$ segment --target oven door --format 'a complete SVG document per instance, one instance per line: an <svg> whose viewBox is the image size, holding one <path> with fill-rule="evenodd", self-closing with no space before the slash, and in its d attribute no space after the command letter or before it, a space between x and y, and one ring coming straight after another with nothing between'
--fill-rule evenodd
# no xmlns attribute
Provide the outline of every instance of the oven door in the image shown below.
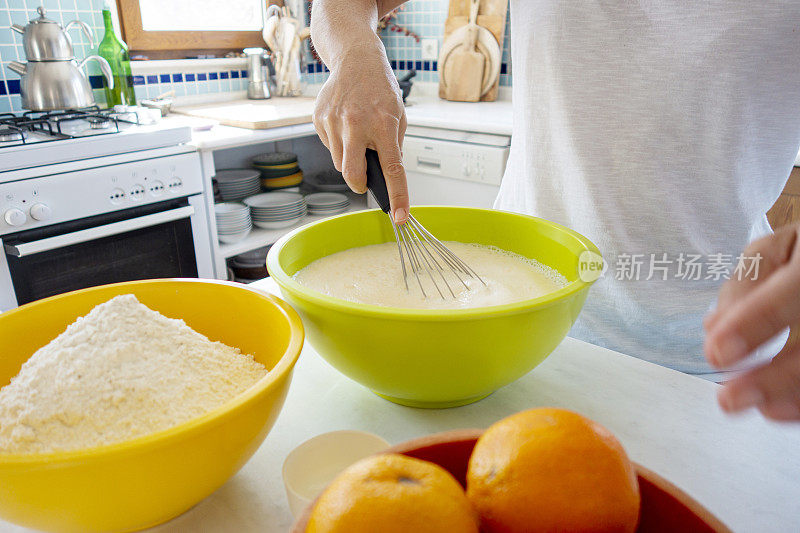
<svg viewBox="0 0 800 533"><path fill-rule="evenodd" d="M8 235L1 240L3 253L0 259L0 278L0 311L36 300L74 290L111 283L144 279L176 277L197 277L208 272L198 272L197 240L204 241L208 239L202 230L204 224L193 224L193 218L203 217L202 196L182 198ZM199 255L206 255L201 247Z"/></svg>

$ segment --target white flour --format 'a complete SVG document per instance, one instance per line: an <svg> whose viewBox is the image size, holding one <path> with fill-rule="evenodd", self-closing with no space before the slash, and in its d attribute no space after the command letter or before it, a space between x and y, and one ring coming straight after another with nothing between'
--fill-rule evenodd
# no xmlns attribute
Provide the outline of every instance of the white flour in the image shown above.
<svg viewBox="0 0 800 533"><path fill-rule="evenodd" d="M199 416L221 405L251 386L268 372L265 367L237 349L209 340L189 327L181 320L168 318L142 304L132 295L121 295L97 306L86 316L79 318L54 340L34 353L8 385L0 390L0 453L39 453L84 448L120 442L162 430Z"/></svg>

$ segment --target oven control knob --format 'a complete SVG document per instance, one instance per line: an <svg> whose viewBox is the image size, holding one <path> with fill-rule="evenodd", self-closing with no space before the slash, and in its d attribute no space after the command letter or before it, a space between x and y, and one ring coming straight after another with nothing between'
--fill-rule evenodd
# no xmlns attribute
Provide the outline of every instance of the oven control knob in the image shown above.
<svg viewBox="0 0 800 533"><path fill-rule="evenodd" d="M51 210L46 204L38 203L31 206L30 211L30 216L35 220L40 221L44 221L49 219L51 215Z"/></svg>
<svg viewBox="0 0 800 533"><path fill-rule="evenodd" d="M11 226L21 226L26 222L27 218L25 214L22 210L15 208L11 208L6 211L4 215L5 221Z"/></svg>

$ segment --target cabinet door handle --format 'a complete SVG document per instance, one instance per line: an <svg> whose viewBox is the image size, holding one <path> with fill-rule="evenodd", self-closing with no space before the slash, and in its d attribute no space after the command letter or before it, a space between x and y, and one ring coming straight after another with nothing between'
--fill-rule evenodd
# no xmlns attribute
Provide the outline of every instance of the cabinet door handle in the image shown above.
<svg viewBox="0 0 800 533"><path fill-rule="evenodd" d="M441 161L438 159L434 159L417 156L417 167L427 170L434 171L441 171Z"/></svg>

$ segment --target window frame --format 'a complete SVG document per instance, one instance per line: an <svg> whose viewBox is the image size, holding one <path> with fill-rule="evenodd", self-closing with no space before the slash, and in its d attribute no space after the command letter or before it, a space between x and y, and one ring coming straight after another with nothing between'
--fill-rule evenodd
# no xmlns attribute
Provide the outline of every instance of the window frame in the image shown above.
<svg viewBox="0 0 800 533"><path fill-rule="evenodd" d="M244 48L264 46L261 31L145 31L142 26L141 14L139 0L116 0L122 36L132 53L144 53L154 58L183 57L189 52L209 52L222 53L228 51L240 51Z"/></svg>

